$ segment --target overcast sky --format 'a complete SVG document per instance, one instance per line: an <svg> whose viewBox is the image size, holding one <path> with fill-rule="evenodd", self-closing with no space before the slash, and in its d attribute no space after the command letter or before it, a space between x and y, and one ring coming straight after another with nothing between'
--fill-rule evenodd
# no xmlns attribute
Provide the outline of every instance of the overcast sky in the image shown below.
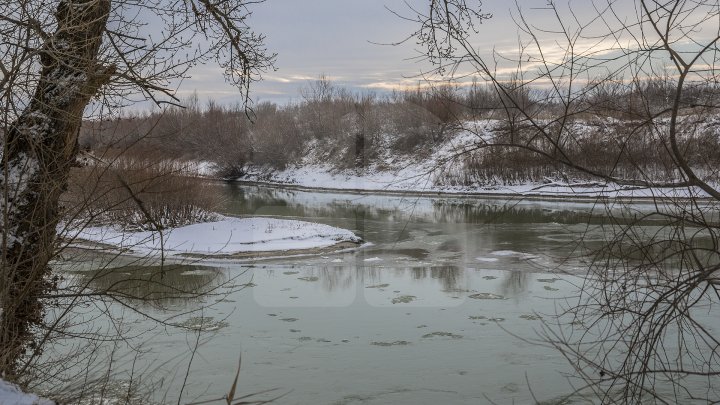
<svg viewBox="0 0 720 405"><path fill-rule="evenodd" d="M417 75L428 67L414 60L419 48L413 40L398 46L385 46L376 44L402 41L418 27L393 15L388 8L402 14L411 14L408 3L423 10L429 5L426 0L382 0L268 0L254 7L250 23L256 32L263 33L269 50L278 54L275 72L268 72L261 83L256 84L252 90L252 96L255 101L272 101L282 103L299 98L299 89L321 74L325 74L339 84L355 90L373 90L379 92L399 86L418 84ZM493 13L493 18L484 22L475 45L491 52L493 48L506 51L517 48L518 32L512 16L518 17L515 2L504 0L484 0L483 12ZM183 83L180 90L181 94L197 91L202 99L213 98L222 102L231 102L237 98L237 92L224 84L220 69L208 66L196 69L192 78ZM553 27L552 15L543 9L548 0L519 0L521 8L538 26ZM577 14L593 14L592 2L588 0L569 1ZM635 14L631 7L628 12Z"/></svg>
<svg viewBox="0 0 720 405"><path fill-rule="evenodd" d="M266 35L266 42L269 50L277 53L276 71L267 73L261 83L256 84L252 90L252 96L255 101L274 101L282 103L299 98L299 89L321 74L325 74L339 84L358 90L386 90L393 86L418 82L417 76L426 66L410 59L417 56L415 41L397 46L377 45L401 41L415 30L416 26L393 15L387 8L391 8L399 13L410 13L408 6L401 0L268 0L254 7L250 23L255 31ZM224 83L220 70L212 66L195 69L192 78L181 84L180 93L185 94L197 91L202 100L211 97L226 102L232 101L238 93ZM487 35L487 44L511 40L516 30L508 26L510 1L502 0L485 0L484 9L496 16L483 25L483 34ZM411 0L419 8L427 7L427 0ZM545 4L545 0L531 0L527 3Z"/></svg>

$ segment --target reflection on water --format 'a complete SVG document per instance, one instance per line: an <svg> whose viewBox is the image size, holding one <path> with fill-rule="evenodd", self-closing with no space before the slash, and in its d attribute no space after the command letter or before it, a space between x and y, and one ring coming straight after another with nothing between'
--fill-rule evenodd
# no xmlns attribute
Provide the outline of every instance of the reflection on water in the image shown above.
<svg viewBox="0 0 720 405"><path fill-rule="evenodd" d="M459 288L458 283L461 271L459 267L450 265L451 266L432 266L428 268L426 267L416 267L412 268L412 278L416 280L428 278L440 280L444 290L455 290Z"/></svg>
<svg viewBox="0 0 720 405"><path fill-rule="evenodd" d="M516 296L521 295L522 292L527 291L528 283L528 274L523 272L506 272L503 278L501 290L504 296Z"/></svg>
<svg viewBox="0 0 720 405"><path fill-rule="evenodd" d="M388 195L383 196L354 194L311 192L261 186L251 186L235 184L218 184L219 191L226 196L225 210L230 213L323 218L352 218L361 222L366 220L392 222L401 222L409 220L437 223L503 224L547 223L570 224L602 224L607 222L608 212L630 212L643 207L635 204L632 208L621 204L583 203L555 201L526 200L521 197L505 200L494 198L427 197ZM628 214L629 219L634 217Z"/></svg>
<svg viewBox="0 0 720 405"><path fill-rule="evenodd" d="M73 284L87 286L94 290L126 300L133 305L150 305L164 307L203 301L217 292L218 287L229 282L227 274L217 268L205 266L169 264L164 266L143 266L137 265L118 268L105 268L94 271L78 271L66 273Z"/></svg>

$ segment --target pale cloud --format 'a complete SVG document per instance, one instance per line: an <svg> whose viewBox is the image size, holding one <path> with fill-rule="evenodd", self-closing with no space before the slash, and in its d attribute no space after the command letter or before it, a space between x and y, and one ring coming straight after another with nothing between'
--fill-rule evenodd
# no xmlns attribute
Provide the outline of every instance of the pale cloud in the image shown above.
<svg viewBox="0 0 720 405"><path fill-rule="evenodd" d="M446 79L427 74L433 67L419 57L423 51L413 38L395 47L376 44L400 42L417 29L415 24L401 19L389 12L385 7L410 15L408 5L421 10L428 6L425 0L386 0L269 0L256 6L250 24L256 31L266 35L268 49L278 53L277 70L263 75L263 80L252 87L252 97L257 101L271 101L282 103L298 99L300 90L323 74L336 83L351 90L385 92L417 88L419 82L423 86L441 83ZM514 3L503 0L484 0L484 11L491 12L494 17L479 26L479 33L472 41L481 58L492 63L491 68L504 81L519 70L529 78L546 69L539 60L540 52L528 36L519 31L515 24L519 17ZM553 13L547 10L547 0L524 0L519 4L530 24L539 29L543 57L550 66L561 65L568 57L568 50L563 35L551 32L558 24ZM181 84L181 95L197 91L201 98L216 98L223 102L236 102L239 96L225 81L219 68L208 66L195 68L192 77ZM617 38L589 35L574 42L574 56L594 58L595 62L617 58L622 55L622 48L635 49L639 46L630 35ZM569 3L580 20L589 21L607 0L583 1L576 0ZM482 77L471 63L460 66L454 77L464 86L475 78ZM619 20L637 18L632 0L618 0L615 5ZM588 35L603 33L603 24L588 27ZM562 22L572 31L572 18ZM522 64L517 63L519 51L523 46ZM544 78L536 84L548 83Z"/></svg>
<svg viewBox="0 0 720 405"><path fill-rule="evenodd" d="M293 82L293 80L289 78L282 77L276 76L271 76L267 75L262 79L265 81L270 82L289 83Z"/></svg>
<svg viewBox="0 0 720 405"><path fill-rule="evenodd" d="M418 86L422 87L426 87L431 86L427 83L424 83L416 81L401 80L393 82L389 81L384 81L361 84L360 87L368 89L390 91L396 90L401 91L410 90L418 88Z"/></svg>

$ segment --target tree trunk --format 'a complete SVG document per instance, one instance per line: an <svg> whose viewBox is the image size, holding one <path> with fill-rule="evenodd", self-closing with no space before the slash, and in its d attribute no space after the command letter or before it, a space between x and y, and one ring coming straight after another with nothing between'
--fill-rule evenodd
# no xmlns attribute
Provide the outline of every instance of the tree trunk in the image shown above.
<svg viewBox="0 0 720 405"><path fill-rule="evenodd" d="M56 11L57 27L54 34L47 37L40 53L41 69L33 99L5 134L0 181L2 217L2 265L0 270L0 375L13 380L20 377L21 365L26 355L40 351L33 337L35 328L42 323L44 314L42 296L57 286L48 265L55 252L56 230L60 213L58 199L66 187L70 168L76 153L77 137L84 109L100 87L107 83L115 69L99 64L98 55L111 5L111 0L60 0Z"/></svg>

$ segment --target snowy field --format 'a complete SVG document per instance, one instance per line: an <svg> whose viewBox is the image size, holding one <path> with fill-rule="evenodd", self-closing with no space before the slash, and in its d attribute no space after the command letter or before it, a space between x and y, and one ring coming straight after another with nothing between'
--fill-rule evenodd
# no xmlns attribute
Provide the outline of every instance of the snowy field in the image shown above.
<svg viewBox="0 0 720 405"><path fill-rule="evenodd" d="M328 248L343 242L360 243L360 239L350 231L322 224L291 220L286 220L261 217L245 218L222 217L219 221L200 223L163 231L162 236L159 232L145 231L131 232L111 227L93 227L87 228L73 235L78 240L102 243L124 249L129 249L129 253L151 256L159 255L162 247L166 256L194 254L194 255L225 256L246 253L296 251Z"/></svg>

